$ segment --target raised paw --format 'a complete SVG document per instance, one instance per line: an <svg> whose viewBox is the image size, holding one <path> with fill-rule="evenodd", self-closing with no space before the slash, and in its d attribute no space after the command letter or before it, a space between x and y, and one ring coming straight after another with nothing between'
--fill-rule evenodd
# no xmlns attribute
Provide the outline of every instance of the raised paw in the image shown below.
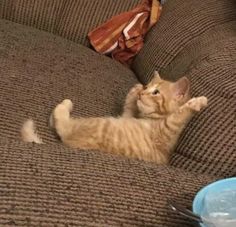
<svg viewBox="0 0 236 227"><path fill-rule="evenodd" d="M131 95L135 95L133 96L137 95L139 95L137 94L143 90L143 85L141 84L137 84L135 85L133 86L135 87L132 87L129 93Z"/></svg>
<svg viewBox="0 0 236 227"><path fill-rule="evenodd" d="M205 107L207 106L208 101L206 97L204 96L200 96L202 97L198 97L190 99L187 103L188 107L193 110L198 112L199 111Z"/></svg>

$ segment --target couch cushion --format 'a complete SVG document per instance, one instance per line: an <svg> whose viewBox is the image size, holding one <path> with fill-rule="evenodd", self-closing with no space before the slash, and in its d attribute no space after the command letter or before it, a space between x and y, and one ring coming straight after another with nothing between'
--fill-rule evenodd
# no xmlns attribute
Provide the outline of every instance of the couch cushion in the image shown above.
<svg viewBox="0 0 236 227"><path fill-rule="evenodd" d="M160 20L157 24L148 34L145 39L145 46L137 56L133 64L133 69L139 77L141 81L146 82L150 79L154 70L156 69L160 71L167 66L176 58L178 58L179 53L183 50L195 39L201 36L206 32L217 26L227 22L236 20L236 1L234 0L221 1L217 0L205 0L201 1L191 0L168 0L164 5ZM183 68L187 70L183 62L181 62ZM199 51L195 48L194 52L195 54Z"/></svg>
<svg viewBox="0 0 236 227"><path fill-rule="evenodd" d="M203 173L226 176L236 175L236 148L235 144L236 138L236 80L236 26L235 22L228 22L223 25L217 26L213 29L192 42L186 49L179 54L178 58L174 59L161 73L172 78L178 75L185 75L190 79L192 86L192 96L206 96L209 100L209 104L207 108L199 114L195 116L187 126L180 139L178 145L172 158L171 164L177 167L185 168L186 170Z"/></svg>
<svg viewBox="0 0 236 227"><path fill-rule="evenodd" d="M191 174L177 168L156 165L106 154L90 151L82 151L66 148L60 144L51 146L50 144L42 145L29 145L18 141L6 143L0 141L0 153L1 161L0 170L1 194L0 211L0 226L82 226L101 227L136 226L191 227L190 221L182 216L172 212L167 202L168 198L176 199L181 204L191 207L191 202L196 192L203 186L215 180L213 177Z"/></svg>
<svg viewBox="0 0 236 227"><path fill-rule="evenodd" d="M0 0L0 18L9 20L26 25L35 27L39 29L45 30L81 44L86 45L90 44L87 38L88 32L111 17L115 15L128 10L132 8L140 2L140 0L120 0L118 1L110 0L48 0Z"/></svg>
<svg viewBox="0 0 236 227"><path fill-rule="evenodd" d="M38 125L39 133L46 142L54 141L55 137L48 127L48 121L50 113L55 105L65 98L72 99L75 105L74 113L83 116L90 116L115 115L119 114L125 96L129 88L138 81L130 69L128 69L108 57L102 56L87 48L56 36L4 20L0 20L0 127L0 136L14 139L18 138L21 125L26 118L33 118Z"/></svg>
<svg viewBox="0 0 236 227"><path fill-rule="evenodd" d="M223 1L213 0L198 1L173 0L167 1L164 6L160 21L150 32L147 36L145 46L136 59L133 66L138 76L143 82L147 82L152 74L154 69L158 69L163 77L171 80L175 80L184 75L190 79L192 88L192 96L199 96L204 95L209 98L209 107L194 117L183 132L175 151L171 163L172 165L184 168L189 171L226 176L236 174L236 160L235 143L236 139L235 128L236 123L235 119L236 105L235 99L236 83L235 77L236 71L236 25L235 27L236 16L235 12L236 4L234 0Z"/></svg>

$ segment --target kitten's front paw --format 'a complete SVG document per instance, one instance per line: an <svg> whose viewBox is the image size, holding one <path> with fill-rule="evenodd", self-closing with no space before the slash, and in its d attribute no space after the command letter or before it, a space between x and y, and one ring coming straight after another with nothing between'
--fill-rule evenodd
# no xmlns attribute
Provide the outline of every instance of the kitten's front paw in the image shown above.
<svg viewBox="0 0 236 227"><path fill-rule="evenodd" d="M193 110L198 112L199 111L203 108L207 106L208 101L206 97L204 96L200 96L202 97L198 97L190 99L187 103L188 107Z"/></svg>
<svg viewBox="0 0 236 227"><path fill-rule="evenodd" d="M134 85L133 89L132 87L129 93L131 94L129 95L138 95L143 89L143 85L141 84L137 84L135 85Z"/></svg>

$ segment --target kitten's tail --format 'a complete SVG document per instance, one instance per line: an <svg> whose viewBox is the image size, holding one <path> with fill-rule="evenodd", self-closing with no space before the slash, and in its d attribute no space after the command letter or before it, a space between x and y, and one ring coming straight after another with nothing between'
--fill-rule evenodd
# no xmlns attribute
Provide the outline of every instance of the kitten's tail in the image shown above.
<svg viewBox="0 0 236 227"><path fill-rule="evenodd" d="M26 120L23 124L23 125L21 129L21 137L24 142L33 143L33 142L38 144L42 144L43 142L42 140L38 135L36 131L36 128L34 123L32 119L30 119Z"/></svg>

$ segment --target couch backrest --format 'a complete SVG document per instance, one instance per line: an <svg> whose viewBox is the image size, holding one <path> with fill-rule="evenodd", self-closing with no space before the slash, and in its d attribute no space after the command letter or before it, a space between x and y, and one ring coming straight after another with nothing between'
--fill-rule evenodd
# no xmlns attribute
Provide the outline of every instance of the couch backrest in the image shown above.
<svg viewBox="0 0 236 227"><path fill-rule="evenodd" d="M160 20L147 35L145 38L145 44L141 51L137 56L132 66L132 67L142 82L146 83L152 76L153 70L158 70L160 71L168 66L191 42L199 37L204 33L221 24L223 24L236 19L236 0L226 0L222 1L216 0L205 0L201 1L191 0L168 0L164 5ZM189 67L183 61L183 71ZM193 51L197 54L198 50L197 49Z"/></svg>
<svg viewBox="0 0 236 227"><path fill-rule="evenodd" d="M192 43L183 51L169 65L163 72L166 75L175 75L175 71L179 75L185 75L190 79L192 87L192 96L206 96L209 101L208 107L202 112L196 115L188 125L181 137L171 161L172 165L180 167L197 172L226 176L236 175L236 22L232 21L216 27L210 31L204 34ZM189 67L185 71L181 67Z"/></svg>
<svg viewBox="0 0 236 227"><path fill-rule="evenodd" d="M171 161L172 165L200 173L205 173L223 176L230 176L236 174L236 12L236 0L230 0L221 1L217 0L206 0L202 1L188 0L169 0L164 6L163 13L159 22L150 32L147 37L145 46L136 58L134 62L133 67L140 79L145 83L151 78L154 69L158 69L163 77L171 80L175 80L184 75L190 79L192 88L192 96L206 96L209 100L209 106L203 111L195 116L188 125L182 134Z"/></svg>
<svg viewBox="0 0 236 227"><path fill-rule="evenodd" d="M89 45L87 37L88 32L114 15L132 8L141 1L137 0L121 0L117 1L111 0L19 0L0 0L0 18L10 20L18 23L36 27L36 28L51 32L78 43L85 45Z"/></svg>

